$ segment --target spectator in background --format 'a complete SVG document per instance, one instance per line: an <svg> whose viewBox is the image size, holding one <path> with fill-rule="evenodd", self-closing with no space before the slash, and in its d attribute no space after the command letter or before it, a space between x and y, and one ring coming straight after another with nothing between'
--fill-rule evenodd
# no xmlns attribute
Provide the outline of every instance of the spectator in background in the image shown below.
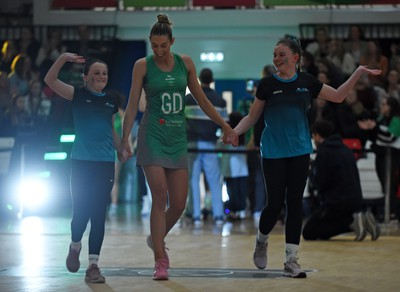
<svg viewBox="0 0 400 292"><path fill-rule="evenodd" d="M3 131L3 135L10 136L15 136L20 133L25 132L31 131L33 128L33 121L31 116L29 112L26 108L27 100L26 96L17 95L13 97L11 107L5 111L2 125L4 127Z"/></svg>
<svg viewBox="0 0 400 292"><path fill-rule="evenodd" d="M320 204L310 217L306 222L303 228L302 234L305 240L327 240L334 236L352 231L356 233L355 241L360 241L364 240L367 230L371 235L372 240L376 240L380 234L380 230L372 213L368 211L364 214L362 211L362 201L363 199L359 173L353 153L348 147L343 144L342 139L334 130L334 125L326 121L317 121L311 127L312 137L314 142L317 147L317 154L311 172L310 179L317 190Z"/></svg>
<svg viewBox="0 0 400 292"><path fill-rule="evenodd" d="M34 32L32 27L23 27L21 30L21 36L16 42L16 50L18 54L26 54L31 59L32 63L32 67L33 71L37 71L38 69L35 63L35 61L38 55L39 50L41 46L40 42L36 39L35 40Z"/></svg>
<svg viewBox="0 0 400 292"><path fill-rule="evenodd" d="M185 111L187 130L188 148L198 149L199 152L188 154L189 184L192 196L193 208L193 212L192 216L195 227L199 227L202 225L201 216L201 208L200 179L201 172L203 171L211 193L211 197L212 211L215 223L219 226L223 223L222 181L219 163L218 153L214 153L200 152L203 150L215 150L218 137L218 131L220 131L220 126L208 118L192 95L191 93L185 96L186 106ZM205 68L200 71L199 77L202 89L208 99L223 118L227 120L227 115L226 102L217 92L210 88L210 84L214 81L213 73L209 68Z"/></svg>
<svg viewBox="0 0 400 292"><path fill-rule="evenodd" d="M26 54L20 54L15 57L11 66L11 71L8 76L10 84L10 89L13 95L19 95L24 96L28 95L29 91L29 85L31 78L31 60Z"/></svg>
<svg viewBox="0 0 400 292"><path fill-rule="evenodd" d="M326 57L329 60L338 68L341 70L344 75L346 79L352 74L356 68L356 63L353 57L350 53L345 51L343 43L343 41L339 39L335 38L330 40L328 49L328 53Z"/></svg>
<svg viewBox="0 0 400 292"><path fill-rule="evenodd" d="M344 102L338 105L336 109L337 125L338 131L342 138L359 139L364 147L367 140L367 135L366 131L360 128L357 121L364 119L371 118L371 114L366 110L363 105L358 99L356 90L352 89L346 98Z"/></svg>
<svg viewBox="0 0 400 292"><path fill-rule="evenodd" d="M315 62L314 56L311 53L304 50L302 52L302 71L305 72L306 72L314 76L315 77L317 77L319 70Z"/></svg>
<svg viewBox="0 0 400 292"><path fill-rule="evenodd" d="M11 66L14 59L16 55L17 55L14 41L10 40L6 40L3 44L1 52L2 56L1 55L0 66L0 71L6 72L8 75L11 71Z"/></svg>
<svg viewBox="0 0 400 292"><path fill-rule="evenodd" d="M393 69L390 69L388 73L386 78L386 82L385 89L387 96L390 96L395 97L400 103L400 74L397 70Z"/></svg>
<svg viewBox="0 0 400 292"><path fill-rule="evenodd" d="M43 129L47 122L49 118L51 112L52 102L43 92L42 87L42 83L39 81L31 81L29 93L28 98L28 111L30 112L35 123L35 127L39 129Z"/></svg>
<svg viewBox="0 0 400 292"><path fill-rule="evenodd" d="M371 115L376 117L376 116L379 112L379 108L378 110L380 100L378 98L377 92L374 88L368 76L362 76L357 82L355 86L355 89L357 93L357 98L362 104L365 110L367 110Z"/></svg>
<svg viewBox="0 0 400 292"><path fill-rule="evenodd" d="M355 61L356 65L360 65L360 59L366 55L367 51L367 43L365 40L362 28L358 25L352 25L349 30L349 34L347 39L344 44L345 51L350 53Z"/></svg>
<svg viewBox="0 0 400 292"><path fill-rule="evenodd" d="M389 61L387 57L383 55L381 47L377 40L370 40L367 44L367 50L366 55L360 58L360 65L366 65L372 69L378 69L382 70L382 75L378 76L368 76L373 86L377 86L384 87L384 81L386 77L389 67Z"/></svg>
<svg viewBox="0 0 400 292"><path fill-rule="evenodd" d="M390 220L398 220L400 214L399 201L396 197L399 181L400 157L400 105L397 99L393 97L387 97L380 102L380 115L376 120L370 119L359 121L360 129L368 130L370 134L369 138L374 143L371 147L375 154L375 168L381 185L382 193L389 193L390 203ZM389 150L391 156L390 167L390 189L387 191L386 183L388 167L386 157Z"/></svg>
<svg viewBox="0 0 400 292"><path fill-rule="evenodd" d="M326 57L328 53L329 43L330 40L328 28L324 26L317 26L315 29L315 40L307 45L305 49L307 51L313 55L315 61L318 61Z"/></svg>
<svg viewBox="0 0 400 292"><path fill-rule="evenodd" d="M0 71L0 111L4 112L7 109L11 106L12 95L10 89L10 84L7 73L3 71Z"/></svg>
<svg viewBox="0 0 400 292"><path fill-rule="evenodd" d="M42 45L39 50L35 63L36 66L39 70L40 80L42 80L50 68L57 58L61 56L67 50L65 45L63 44L62 39L61 31L57 30L58 29L53 29L48 32L48 36L46 41Z"/></svg>
<svg viewBox="0 0 400 292"><path fill-rule="evenodd" d="M232 219L245 219L246 217L247 198L248 188L248 178L249 174L247 162L247 157L246 153L222 153L221 160L221 172L226 184L229 199L226 203L226 206L229 211L229 217ZM233 128L239 123L243 116L240 112L232 112L229 116L229 125ZM231 145L227 145L223 148L234 150L246 150L245 143L245 135L243 134L239 136L238 147L233 148Z"/></svg>
<svg viewBox="0 0 400 292"><path fill-rule="evenodd" d="M328 84L334 88L338 88L345 80L345 78L341 68L336 67L331 61L326 58L322 59L320 59L316 64L318 68L318 72L326 72L328 80L331 82Z"/></svg>

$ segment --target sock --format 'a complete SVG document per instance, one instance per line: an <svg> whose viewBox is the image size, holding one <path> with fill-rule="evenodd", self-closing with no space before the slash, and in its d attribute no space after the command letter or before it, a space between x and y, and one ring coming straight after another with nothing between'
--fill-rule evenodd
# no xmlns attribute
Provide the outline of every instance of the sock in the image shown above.
<svg viewBox="0 0 400 292"><path fill-rule="evenodd" d="M93 264L98 265L99 257L99 255L93 254L89 254L89 267Z"/></svg>
<svg viewBox="0 0 400 292"><path fill-rule="evenodd" d="M292 244L286 243L286 262L289 262L289 260L292 256L293 257L297 258L297 254L299 246L300 245L294 244Z"/></svg>
<svg viewBox="0 0 400 292"><path fill-rule="evenodd" d="M266 243L268 242L269 234L265 235L260 232L260 230L258 230L257 237L257 241L261 243Z"/></svg>
<svg viewBox="0 0 400 292"><path fill-rule="evenodd" d="M73 249L79 252L81 249L81 242L79 241L80 242L75 242L71 241L70 245L71 249Z"/></svg>

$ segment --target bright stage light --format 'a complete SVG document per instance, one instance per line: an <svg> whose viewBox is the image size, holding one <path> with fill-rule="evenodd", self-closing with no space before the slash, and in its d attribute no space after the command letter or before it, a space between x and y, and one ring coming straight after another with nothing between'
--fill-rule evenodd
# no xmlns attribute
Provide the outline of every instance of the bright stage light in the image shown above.
<svg viewBox="0 0 400 292"><path fill-rule="evenodd" d="M35 179L29 178L31 179L23 180L20 184L18 190L19 199L21 204L22 208L36 208L43 205L46 201L49 193L47 185L44 180Z"/></svg>

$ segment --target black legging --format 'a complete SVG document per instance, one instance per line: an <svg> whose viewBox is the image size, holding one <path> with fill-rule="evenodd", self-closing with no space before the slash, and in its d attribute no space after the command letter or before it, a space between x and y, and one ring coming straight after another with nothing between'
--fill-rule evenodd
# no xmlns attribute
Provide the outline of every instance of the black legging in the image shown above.
<svg viewBox="0 0 400 292"><path fill-rule="evenodd" d="M114 162L101 162L93 161L71 160L71 192L73 208L73 214L71 224L71 237L72 241L77 242L81 241L90 218L91 226L89 236L89 254L95 254L99 256L104 237L105 227L106 209L110 199L110 194L114 180Z"/></svg>
<svg viewBox="0 0 400 292"><path fill-rule="evenodd" d="M299 156L286 158L274 159L263 159L263 167L264 177L267 189L267 204L261 213L259 229L262 234L269 234L274 227L286 201L286 214L285 229L286 243L299 244L302 226L302 205L303 195L308 175L309 163L309 154Z"/></svg>

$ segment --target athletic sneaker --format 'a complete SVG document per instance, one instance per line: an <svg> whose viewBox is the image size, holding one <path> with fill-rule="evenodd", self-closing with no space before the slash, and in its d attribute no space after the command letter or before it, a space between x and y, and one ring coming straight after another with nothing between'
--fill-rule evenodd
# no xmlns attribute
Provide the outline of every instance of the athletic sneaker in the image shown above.
<svg viewBox="0 0 400 292"><path fill-rule="evenodd" d="M100 270L96 264L91 264L89 268L86 271L85 281L88 283L105 283L105 277L101 275L101 274Z"/></svg>
<svg viewBox="0 0 400 292"><path fill-rule="evenodd" d="M167 268L169 268L169 258L167 252L168 248L165 245L165 243L163 243L164 247L164 253L165 259L167 262ZM146 239L147 244L150 249L154 251L153 249L152 240L150 235L148 235Z"/></svg>
<svg viewBox="0 0 400 292"><path fill-rule="evenodd" d="M288 262L284 263L284 269L283 274L285 277L300 278L305 278L307 277L306 273L302 270L300 266L297 262L297 258L295 257L290 257Z"/></svg>
<svg viewBox="0 0 400 292"><path fill-rule="evenodd" d="M374 241L378 239L381 233L381 230L379 225L376 221L374 216L372 212L368 210L365 214L365 223L366 229L371 235L371 239Z"/></svg>
<svg viewBox="0 0 400 292"><path fill-rule="evenodd" d="M153 279L156 280L168 280L168 271L167 271L169 264L167 260L165 259L160 259L155 262L155 266L153 274Z"/></svg>
<svg viewBox="0 0 400 292"><path fill-rule="evenodd" d="M256 239L255 250L253 256L253 261L255 265L258 269L265 269L267 265L267 249L268 243L261 243Z"/></svg>
<svg viewBox="0 0 400 292"><path fill-rule="evenodd" d="M68 270L69 271L73 273L77 272L79 270L80 266L79 256L80 254L81 248L78 252L76 249L72 249L70 245L69 247L69 251L68 255L66 259L66 266Z"/></svg>
<svg viewBox="0 0 400 292"><path fill-rule="evenodd" d="M354 213L353 216L354 219L351 225L350 226L352 230L356 233L356 236L355 241L361 241L365 239L367 230L366 231L365 217L363 213L361 212L357 213Z"/></svg>

